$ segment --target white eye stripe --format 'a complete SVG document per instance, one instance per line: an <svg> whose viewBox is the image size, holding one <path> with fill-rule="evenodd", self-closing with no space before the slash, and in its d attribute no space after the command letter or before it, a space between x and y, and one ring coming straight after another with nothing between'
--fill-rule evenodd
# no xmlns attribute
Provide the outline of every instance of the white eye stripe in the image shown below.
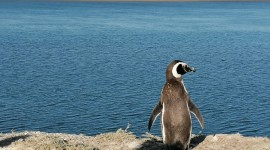
<svg viewBox="0 0 270 150"><path fill-rule="evenodd" d="M181 62L176 63L173 67L172 72L172 73L175 78L180 78L181 76L181 74L178 74L177 71L177 67L181 64L183 66L187 65L188 64Z"/></svg>

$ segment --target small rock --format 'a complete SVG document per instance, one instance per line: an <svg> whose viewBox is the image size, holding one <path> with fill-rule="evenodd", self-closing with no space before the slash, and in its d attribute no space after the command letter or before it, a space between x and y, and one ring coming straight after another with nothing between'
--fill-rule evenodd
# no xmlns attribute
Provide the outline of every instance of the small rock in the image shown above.
<svg viewBox="0 0 270 150"><path fill-rule="evenodd" d="M128 146L128 148L133 149L137 149L141 147L141 145L137 142L131 142L127 144Z"/></svg>
<svg viewBox="0 0 270 150"><path fill-rule="evenodd" d="M19 142L23 142L25 140L21 138L17 141Z"/></svg>

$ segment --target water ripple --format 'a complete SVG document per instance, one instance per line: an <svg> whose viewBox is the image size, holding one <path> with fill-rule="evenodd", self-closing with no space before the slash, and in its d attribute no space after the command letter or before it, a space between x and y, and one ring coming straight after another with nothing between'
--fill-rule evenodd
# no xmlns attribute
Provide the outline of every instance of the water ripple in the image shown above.
<svg viewBox="0 0 270 150"><path fill-rule="evenodd" d="M119 128L125 128L128 122L132 124L130 130L139 136L147 131L147 121L153 108L158 102L161 90L165 80L165 71L168 63L173 59L181 59L196 67L197 73L184 75L185 84L193 100L200 109L205 119L206 128L203 132L207 134L226 133L239 133L251 136L270 136L269 95L270 84L269 79L269 50L270 28L269 3L167 3L102 3L23 3L17 2L0 5L0 51L1 55L0 62L0 132L9 132L13 130L37 130L49 132L81 133L90 135L117 130ZM152 133L160 135L160 117L153 126ZM193 116L194 133L199 133L200 128L198 123Z"/></svg>

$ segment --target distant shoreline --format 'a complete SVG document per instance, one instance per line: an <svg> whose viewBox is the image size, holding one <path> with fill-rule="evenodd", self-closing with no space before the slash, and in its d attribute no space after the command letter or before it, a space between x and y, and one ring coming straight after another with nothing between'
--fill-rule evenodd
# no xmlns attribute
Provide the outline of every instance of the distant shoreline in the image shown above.
<svg viewBox="0 0 270 150"><path fill-rule="evenodd" d="M78 2L270 2L270 0L49 0L52 1L61 1Z"/></svg>
<svg viewBox="0 0 270 150"><path fill-rule="evenodd" d="M10 0L10 2L266 2L270 2L270 0ZM9 2L8 0L4 0L3 2Z"/></svg>
<svg viewBox="0 0 270 150"><path fill-rule="evenodd" d="M78 2L270 2L270 0L40 0L43 1L61 1Z"/></svg>

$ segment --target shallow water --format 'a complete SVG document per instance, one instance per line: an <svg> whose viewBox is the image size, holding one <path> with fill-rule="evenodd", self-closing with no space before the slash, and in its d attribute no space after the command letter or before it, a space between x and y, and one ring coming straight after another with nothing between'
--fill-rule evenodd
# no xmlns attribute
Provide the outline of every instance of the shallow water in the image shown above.
<svg viewBox="0 0 270 150"><path fill-rule="evenodd" d="M239 133L250 136L270 136L270 94L269 68L270 46L270 3L232 3L228 2L178 3L80 3L31 2L25 3L15 2L11 3L0 2L0 96L0 132L35 130L50 132L81 133L89 135L112 131L126 127L128 122L132 124L130 130L139 136L147 131L147 122L152 110L158 101L162 87L165 82L165 69L172 59L180 59L185 61L196 68L198 72L185 75L184 80L191 97L200 109L205 119L206 127L202 132L206 134L225 133ZM160 135L160 120L157 120L152 128L152 133ZM200 129L197 121L193 118L193 133L199 133Z"/></svg>

